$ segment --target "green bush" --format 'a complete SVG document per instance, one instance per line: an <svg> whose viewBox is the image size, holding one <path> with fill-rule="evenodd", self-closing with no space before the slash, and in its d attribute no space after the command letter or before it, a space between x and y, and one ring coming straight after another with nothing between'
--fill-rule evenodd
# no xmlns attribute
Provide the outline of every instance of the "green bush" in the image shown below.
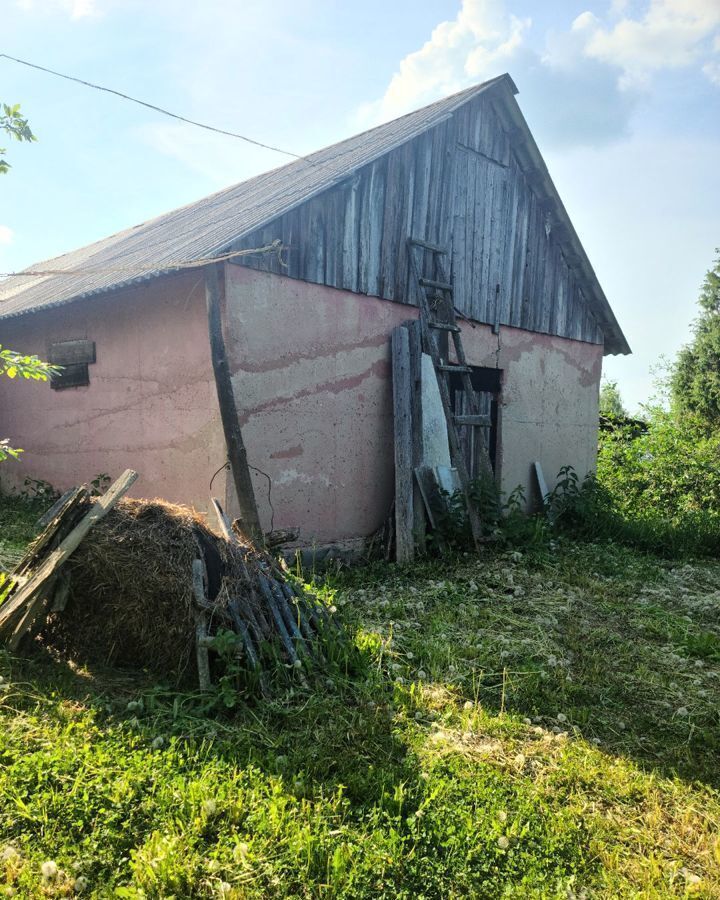
<svg viewBox="0 0 720 900"><path fill-rule="evenodd" d="M571 467L564 467L559 473L557 485L549 499L549 512L556 528L579 538L617 540L645 550L673 556L720 555L720 434L711 432L695 418L677 418L665 410L653 408L647 429L641 432L635 425L621 426L601 434L596 477L591 476L581 483Z"/></svg>

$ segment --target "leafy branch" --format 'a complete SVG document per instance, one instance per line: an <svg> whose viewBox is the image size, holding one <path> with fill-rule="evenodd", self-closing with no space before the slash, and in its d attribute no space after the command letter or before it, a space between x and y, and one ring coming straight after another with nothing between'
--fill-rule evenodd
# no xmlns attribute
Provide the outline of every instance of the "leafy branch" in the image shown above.
<svg viewBox="0 0 720 900"><path fill-rule="evenodd" d="M20 104L9 105L2 102L0 106L0 130L4 131L12 138L21 142L33 142L37 139L31 130L27 119L20 113ZM0 174L5 174L11 166L4 157L6 149L0 147Z"/></svg>
<svg viewBox="0 0 720 900"><path fill-rule="evenodd" d="M46 381L53 375L59 373L60 368L40 360L36 355L25 355L0 346L0 376L4 375L12 379L19 378L38 381ZM0 439L0 463L10 457L17 459L23 450L11 447L8 439Z"/></svg>

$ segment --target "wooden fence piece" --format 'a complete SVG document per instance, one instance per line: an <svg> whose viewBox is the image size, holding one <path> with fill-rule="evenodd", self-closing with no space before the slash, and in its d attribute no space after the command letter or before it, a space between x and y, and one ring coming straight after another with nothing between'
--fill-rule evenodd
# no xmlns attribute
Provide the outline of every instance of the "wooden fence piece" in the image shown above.
<svg viewBox="0 0 720 900"><path fill-rule="evenodd" d="M63 509L73 495L84 490L84 488L70 488L47 510L42 515L35 524L36 531L44 530L50 523Z"/></svg>
<svg viewBox="0 0 720 900"><path fill-rule="evenodd" d="M24 607L29 603L34 606L43 602L44 595L43 589L80 544L95 524L105 517L132 485L138 476L136 471L128 469L117 480L102 497L95 501L90 509L73 529L49 555L31 575L27 583L8 598L0 607L0 635L17 620L18 615L23 616Z"/></svg>
<svg viewBox="0 0 720 900"><path fill-rule="evenodd" d="M282 643L284 647L290 662L294 664L299 658L288 633L281 611L278 607L268 582L264 575L260 574L259 579L260 588L266 600Z"/></svg>
<svg viewBox="0 0 720 900"><path fill-rule="evenodd" d="M396 558L399 563L406 563L414 558L413 479L412 399L412 389L410 363L409 334L406 328L400 326L393 329L391 341L392 357L394 437L395 485L395 526Z"/></svg>
<svg viewBox="0 0 720 900"><path fill-rule="evenodd" d="M207 645L207 615L203 607L207 601L205 587L205 566L201 559L193 559L192 574L193 590L198 606L195 610L196 652L199 686L200 690L204 692L209 691L211 687L209 659L209 653Z"/></svg>
<svg viewBox="0 0 720 900"><path fill-rule="evenodd" d="M12 573L13 578L28 575L35 567L49 545L57 540L59 534L60 540L67 535L61 533L65 527L67 534L72 529L75 513L79 517L90 503L90 496L85 487L79 487L67 492L56 502L38 522L38 528L43 521L43 530L28 547L26 552ZM69 522L70 528L66 527Z"/></svg>

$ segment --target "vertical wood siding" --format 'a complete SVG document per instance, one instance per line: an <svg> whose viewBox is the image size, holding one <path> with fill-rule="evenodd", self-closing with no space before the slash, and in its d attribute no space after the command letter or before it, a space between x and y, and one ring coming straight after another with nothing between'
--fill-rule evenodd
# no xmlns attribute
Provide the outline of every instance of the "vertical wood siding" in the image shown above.
<svg viewBox="0 0 720 900"><path fill-rule="evenodd" d="M281 261L274 257L244 259L241 264L303 280L414 304L406 247L409 234L451 248L456 307L466 315L482 323L496 323L601 344L604 336L554 233L555 224L517 160L509 140L488 99L481 97L457 110L453 116L245 238L237 247L250 248L279 239L288 249Z"/></svg>

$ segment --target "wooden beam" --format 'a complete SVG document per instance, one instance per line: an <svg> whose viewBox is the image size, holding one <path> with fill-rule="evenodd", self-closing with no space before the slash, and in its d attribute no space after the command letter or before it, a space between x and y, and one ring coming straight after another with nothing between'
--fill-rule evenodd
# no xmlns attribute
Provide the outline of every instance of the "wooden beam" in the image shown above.
<svg viewBox="0 0 720 900"><path fill-rule="evenodd" d="M19 612L30 620L32 616L32 608L44 601L43 589L84 539L93 526L109 512L137 479L137 472L127 469L101 498L95 502L87 513L61 543L31 575L27 583L0 606L0 632L4 629ZM14 634L12 640L14 649L22 635ZM20 612L29 601L31 608L24 612Z"/></svg>
<svg viewBox="0 0 720 900"><path fill-rule="evenodd" d="M413 449L412 424L412 386L408 329L400 326L393 330L391 340L392 358L394 431L395 489L396 557L398 562L403 563L413 560L414 554Z"/></svg>
<svg viewBox="0 0 720 900"><path fill-rule="evenodd" d="M412 464L414 468L423 464L423 426L422 403L422 335L419 321L412 320L402 324L408 329L410 363L411 395ZM425 507L419 486L413 478L413 519L415 544L420 552L424 553L426 549L426 528Z"/></svg>
<svg viewBox="0 0 720 900"><path fill-rule="evenodd" d="M222 327L222 316L221 307L224 290L224 270L221 264L215 264L205 269L205 280L210 348L215 382L228 457L239 504L243 527L253 539L261 543L263 539L254 491L238 416Z"/></svg>

